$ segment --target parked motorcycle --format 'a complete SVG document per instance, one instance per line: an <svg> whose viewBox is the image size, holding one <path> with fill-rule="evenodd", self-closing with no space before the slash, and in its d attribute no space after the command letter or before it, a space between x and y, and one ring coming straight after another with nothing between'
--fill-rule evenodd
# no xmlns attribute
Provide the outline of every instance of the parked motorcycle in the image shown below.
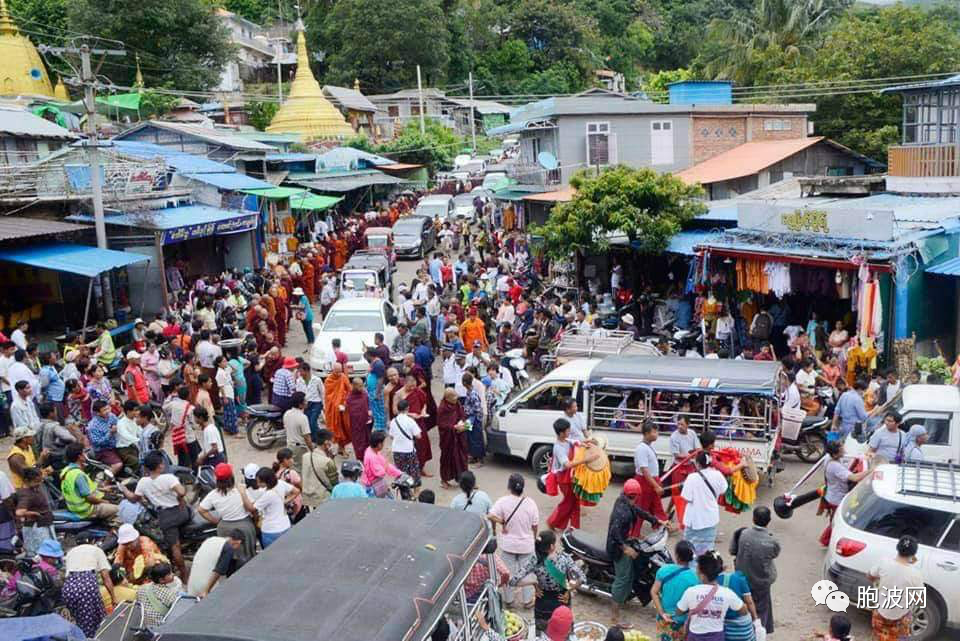
<svg viewBox="0 0 960 641"><path fill-rule="evenodd" d="M515 390L524 389L530 382L530 377L526 369L527 362L522 348L516 348L505 352L501 361L501 366L506 368L510 371L513 378Z"/></svg>
<svg viewBox="0 0 960 641"><path fill-rule="evenodd" d="M413 478L406 474L402 474L394 480L391 485L395 491L397 500L412 501L414 497L414 491L418 483Z"/></svg>
<svg viewBox="0 0 960 641"><path fill-rule="evenodd" d="M257 404L248 406L247 410L248 416L246 430L247 440L252 447L258 450L268 450L279 442L285 442L286 435L282 420L283 409L271 404Z"/></svg>
<svg viewBox="0 0 960 641"><path fill-rule="evenodd" d="M217 526L212 524L202 517L193 507L189 507L190 519L180 530L180 541L182 554L185 559L192 559L197 550L206 539L217 535ZM159 519L158 510L148 501L144 501L144 509L138 517L135 526L140 533L153 539L165 552L170 553L159 525Z"/></svg>
<svg viewBox="0 0 960 641"><path fill-rule="evenodd" d="M4 585L0 597L0 618L35 616L54 613L64 615L69 614L62 601L60 585L31 559L9 559L0 562L0 569L15 579L13 590L7 590Z"/></svg>
<svg viewBox="0 0 960 641"><path fill-rule="evenodd" d="M583 566L586 579L577 587L581 592L612 599L612 586L615 574L614 562L606 552L605 538L597 537L581 531L568 529L561 536L561 543L564 550ZM673 562L672 556L667 548L668 534L666 528L661 527L642 540L631 539L628 543L639 553L635 563L634 583L631 596L637 598L644 606L651 600L650 591L655 580L656 572L665 565Z"/></svg>

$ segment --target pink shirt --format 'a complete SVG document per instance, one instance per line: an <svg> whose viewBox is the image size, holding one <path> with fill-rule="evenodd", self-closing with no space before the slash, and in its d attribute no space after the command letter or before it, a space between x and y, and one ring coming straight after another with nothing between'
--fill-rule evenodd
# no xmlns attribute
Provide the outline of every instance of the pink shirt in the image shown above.
<svg viewBox="0 0 960 641"><path fill-rule="evenodd" d="M371 447L367 447L364 454L363 471L360 482L365 486L370 486L376 481L388 475L395 477L401 476L402 472L393 465L389 463L383 455L376 451Z"/></svg>
<svg viewBox="0 0 960 641"><path fill-rule="evenodd" d="M530 554L534 552L534 540L533 527L539 524L539 511L536 503L531 497L519 497L509 494L498 499L489 513L505 521L509 518L509 522L505 527L501 526L499 549L512 554Z"/></svg>

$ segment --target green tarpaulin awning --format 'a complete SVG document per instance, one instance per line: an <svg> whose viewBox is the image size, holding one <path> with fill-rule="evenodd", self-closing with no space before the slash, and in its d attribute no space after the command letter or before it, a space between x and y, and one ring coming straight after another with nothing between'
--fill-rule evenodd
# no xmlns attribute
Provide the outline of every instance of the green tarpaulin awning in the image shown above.
<svg viewBox="0 0 960 641"><path fill-rule="evenodd" d="M326 210L343 200L343 197L337 197L309 194L310 195L296 196L291 198L290 205L292 209L311 210Z"/></svg>
<svg viewBox="0 0 960 641"><path fill-rule="evenodd" d="M293 197L299 195L305 196L310 194L307 190L289 187L274 187L272 188L259 189L241 190L245 193L254 195L272 200L281 200Z"/></svg>

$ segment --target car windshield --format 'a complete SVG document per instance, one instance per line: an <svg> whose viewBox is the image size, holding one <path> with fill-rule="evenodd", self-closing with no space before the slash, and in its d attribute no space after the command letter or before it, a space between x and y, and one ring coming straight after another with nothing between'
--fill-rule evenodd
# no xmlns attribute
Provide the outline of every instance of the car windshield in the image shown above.
<svg viewBox="0 0 960 641"><path fill-rule="evenodd" d="M384 248L389 246L388 238L385 236L368 236L367 241L368 247L375 248Z"/></svg>
<svg viewBox="0 0 960 641"><path fill-rule="evenodd" d="M360 311L332 310L324 322L322 330L326 332L347 332L351 331L366 332L384 331L384 324L380 314L375 311Z"/></svg>
<svg viewBox="0 0 960 641"><path fill-rule="evenodd" d="M418 220L417 222L394 226L394 237L416 238L420 238L422 227Z"/></svg>
<svg viewBox="0 0 960 641"><path fill-rule="evenodd" d="M421 203L416 209L417 214L429 215L431 218L438 215L442 217L446 215L448 208L446 203Z"/></svg>
<svg viewBox="0 0 960 641"><path fill-rule="evenodd" d="M914 536L924 545L937 545L945 529L953 521L953 515L947 512L917 505L907 501L905 496L903 502L887 500L876 494L870 481L859 483L843 504L842 518L852 527L873 534L888 537L895 540L906 534Z"/></svg>
<svg viewBox="0 0 960 641"><path fill-rule="evenodd" d="M470 194L463 194L459 195L454 198L454 206L459 207L473 206L473 200L476 196L476 194L468 193Z"/></svg>

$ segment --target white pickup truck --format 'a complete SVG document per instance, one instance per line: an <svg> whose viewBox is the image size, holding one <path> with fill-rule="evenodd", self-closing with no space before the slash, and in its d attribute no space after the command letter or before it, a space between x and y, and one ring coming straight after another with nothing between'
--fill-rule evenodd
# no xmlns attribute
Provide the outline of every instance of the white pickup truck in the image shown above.
<svg viewBox="0 0 960 641"><path fill-rule="evenodd" d="M960 389L952 385L931 385L915 384L906 387L882 408L871 416L859 432L855 430L845 443L845 449L848 456L860 455L867 451L867 439L874 430L882 427L883 416L888 411L895 411L902 417L901 428L906 432L915 425L922 425L927 429L928 441L921 447L925 461L947 463L960 461Z"/></svg>
<svg viewBox="0 0 960 641"><path fill-rule="evenodd" d="M667 356L613 356L602 359L576 359L558 367L505 403L496 413L487 432L490 451L526 459L536 473L543 473L555 438L553 422L563 416L562 403L567 398L574 398L584 415L587 426L607 438L607 452L612 458L632 461L634 451L641 440L640 426L647 417L658 424L660 436L654 447L660 461L671 462L669 436L679 415L685 416L696 432L709 429L717 434L717 448L731 447L752 458L761 473L772 479L774 451L777 431L775 417L779 410L781 389L784 382L779 363L773 362L695 359Z"/></svg>

